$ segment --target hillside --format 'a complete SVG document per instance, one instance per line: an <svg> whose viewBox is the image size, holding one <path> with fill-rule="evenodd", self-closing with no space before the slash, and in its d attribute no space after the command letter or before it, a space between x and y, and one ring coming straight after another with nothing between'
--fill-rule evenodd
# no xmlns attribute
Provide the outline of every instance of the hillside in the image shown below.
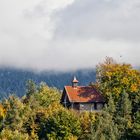
<svg viewBox="0 0 140 140"><path fill-rule="evenodd" d="M19 96L20 97L24 95L25 93L25 89L26 81L30 79L32 79L37 84L41 82L42 81L46 82L48 86L53 87L55 87L59 89L63 89L63 86L71 84L71 80L75 74L77 76L80 85L88 85L91 81L95 81L95 70L88 69L78 70L74 72L54 72L46 71L48 72L35 73L30 71L26 71L15 69L8 68L2 69L1 67L0 72L0 98L7 97L10 95L8 94L13 94L13 93Z"/></svg>

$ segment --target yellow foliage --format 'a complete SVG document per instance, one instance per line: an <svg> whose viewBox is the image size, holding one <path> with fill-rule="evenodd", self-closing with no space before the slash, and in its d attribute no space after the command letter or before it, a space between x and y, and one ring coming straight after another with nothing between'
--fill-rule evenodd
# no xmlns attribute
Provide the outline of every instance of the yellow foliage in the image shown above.
<svg viewBox="0 0 140 140"><path fill-rule="evenodd" d="M125 90L130 95L132 93L136 93L140 92L140 71L133 69L131 65L129 64L122 64L117 63L111 58L107 57L104 63L98 65L97 68L97 82L99 86L99 88L105 96L109 97L109 94L113 94L117 96L115 97L119 97L120 94Z"/></svg>
<svg viewBox="0 0 140 140"><path fill-rule="evenodd" d="M131 87L131 92L138 92L138 88L137 84L132 84Z"/></svg>
<svg viewBox="0 0 140 140"><path fill-rule="evenodd" d="M69 140L76 140L79 139L75 136L71 136L70 135Z"/></svg>
<svg viewBox="0 0 140 140"><path fill-rule="evenodd" d="M130 121L127 122L127 127L130 128L132 128L132 122Z"/></svg>
<svg viewBox="0 0 140 140"><path fill-rule="evenodd" d="M61 110L65 110L63 109L67 110L65 108L64 109L62 105L55 102L51 104L47 109L45 108L40 108L40 110L38 110L38 114L42 115L46 118L50 117L51 116L56 112Z"/></svg>
<svg viewBox="0 0 140 140"><path fill-rule="evenodd" d="M17 130L13 131L7 129L3 129L1 133L0 134L0 140L29 140L29 138L28 134L21 133Z"/></svg>
<svg viewBox="0 0 140 140"><path fill-rule="evenodd" d="M128 78L125 77L121 80L122 84L126 84L125 85L129 84L129 82Z"/></svg>
<svg viewBox="0 0 140 140"><path fill-rule="evenodd" d="M106 74L106 76L110 79L111 79L112 73L107 71Z"/></svg>
<svg viewBox="0 0 140 140"><path fill-rule="evenodd" d="M82 126L83 131L87 133L90 132L91 128L91 126L96 120L96 115L97 114L88 112L84 112L80 114L81 128Z"/></svg>
<svg viewBox="0 0 140 140"><path fill-rule="evenodd" d="M0 103L0 118L4 118L6 114L6 111Z"/></svg>

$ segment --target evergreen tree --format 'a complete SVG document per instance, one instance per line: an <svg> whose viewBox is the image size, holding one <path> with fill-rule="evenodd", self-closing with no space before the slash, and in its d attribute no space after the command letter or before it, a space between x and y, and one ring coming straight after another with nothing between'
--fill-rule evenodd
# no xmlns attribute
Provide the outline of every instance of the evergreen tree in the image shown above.
<svg viewBox="0 0 140 140"><path fill-rule="evenodd" d="M139 110L136 114L136 116L134 122L132 134L133 138L138 140L140 137L140 112Z"/></svg>
<svg viewBox="0 0 140 140"><path fill-rule="evenodd" d="M14 96L10 96L10 97L2 102L3 105L6 110L6 115L4 121L4 125L3 123L4 128L7 128L13 130L11 131L17 130L21 130L22 128L24 115L24 111L26 111L25 108L24 104L22 103L18 97Z"/></svg>
<svg viewBox="0 0 140 140"><path fill-rule="evenodd" d="M109 113L112 117L113 119L114 114L116 111L116 106L114 101L114 97L113 99L112 94L111 95L110 93L109 98L107 105L105 107L105 111Z"/></svg>
<svg viewBox="0 0 140 140"><path fill-rule="evenodd" d="M94 125L93 123L93 128L91 129L93 129L91 137L92 140L115 140L119 139L118 130L117 126L114 121L114 119L116 111L116 107L114 101L114 100L111 94L110 94L108 102L108 104L106 104L104 110L99 113L99 115L97 115L97 119L95 123Z"/></svg>
<svg viewBox="0 0 140 140"><path fill-rule="evenodd" d="M128 137L132 127L132 118L131 120L132 109L131 102L128 97L128 94L124 91L121 95L120 99L117 106L116 117L116 122L118 125L119 132L121 137L123 138L121 139L127 139L127 137Z"/></svg>
<svg viewBox="0 0 140 140"><path fill-rule="evenodd" d="M34 82L35 81L29 80L28 80L26 84L26 96L29 97L33 94L36 93L36 86Z"/></svg>
<svg viewBox="0 0 140 140"><path fill-rule="evenodd" d="M102 111L100 115L99 115L97 120L93 126L92 128L93 130L91 137L91 140L115 140L119 139L118 131L117 127L112 118L112 114L111 116L108 112L104 111Z"/></svg>

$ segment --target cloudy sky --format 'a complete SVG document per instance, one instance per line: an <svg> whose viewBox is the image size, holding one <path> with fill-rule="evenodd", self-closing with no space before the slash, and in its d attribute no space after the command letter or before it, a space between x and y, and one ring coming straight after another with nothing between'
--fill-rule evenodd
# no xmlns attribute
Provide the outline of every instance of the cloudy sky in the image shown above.
<svg viewBox="0 0 140 140"><path fill-rule="evenodd" d="M7 66L19 68L38 70L72 70L84 68L94 68L98 63L103 61L106 56L114 57L117 60L133 64L135 66L139 66L140 64L140 0L0 0L0 67Z"/></svg>

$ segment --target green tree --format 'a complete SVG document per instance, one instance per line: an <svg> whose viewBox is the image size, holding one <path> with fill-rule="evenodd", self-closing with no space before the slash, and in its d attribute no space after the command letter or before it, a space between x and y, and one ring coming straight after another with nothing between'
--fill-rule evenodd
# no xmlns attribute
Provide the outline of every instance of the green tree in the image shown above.
<svg viewBox="0 0 140 140"><path fill-rule="evenodd" d="M91 140L115 140L119 139L118 130L117 126L114 122L112 116L106 111L102 111L99 115L95 123L94 125L93 123L92 129Z"/></svg>
<svg viewBox="0 0 140 140"><path fill-rule="evenodd" d="M18 130L20 131L22 127L23 123L24 114L25 110L26 112L24 104L22 103L18 97L11 95L13 96L11 96L7 99L5 99L2 103L6 111L6 115L4 121L4 127L12 130Z"/></svg>
<svg viewBox="0 0 140 140"><path fill-rule="evenodd" d="M140 137L140 112L139 110L136 114L133 127L132 134L133 139L138 140Z"/></svg>
<svg viewBox="0 0 140 140"><path fill-rule="evenodd" d="M48 108L49 117L48 114L44 115L42 114L41 120L39 121L40 129L39 136L40 140L42 138L53 140L69 140L71 138L75 138L75 139L79 137L81 133L81 128L80 121L78 117L75 113L71 111L66 109L59 105L58 104L56 109L56 105L52 107L52 105Z"/></svg>
<svg viewBox="0 0 140 140"><path fill-rule="evenodd" d="M34 82L35 81L29 80L28 80L26 84L26 95L28 99L31 95L36 93L36 86Z"/></svg>
<svg viewBox="0 0 140 140"><path fill-rule="evenodd" d="M3 130L1 131L6 130L2 133L10 133L11 135L15 133L16 131L18 136L23 133L25 133L31 137L29 138L35 139L37 137L35 132L33 131L37 129L36 125L34 122L35 118L33 121L32 117L33 119L36 115L36 111L29 106L29 103L26 104L21 101L18 97L14 96L11 96L7 99L6 99L2 102L3 106L4 107L6 111L6 115L3 122Z"/></svg>
<svg viewBox="0 0 140 140"><path fill-rule="evenodd" d="M80 136L80 140L90 139L90 136L92 132L92 127L91 129L92 125L93 124L94 124L96 120L96 116L99 115L95 112L90 112L87 111L80 113L80 119L82 131L82 135Z"/></svg>
<svg viewBox="0 0 140 140"><path fill-rule="evenodd" d="M116 106L114 102L114 98L113 100L111 93L108 100L108 102L105 106L103 110L96 115L96 119L95 123L93 123L92 127L91 140L97 140L95 139L104 140L116 140L120 138L118 131L119 132L117 125L114 120L115 120L116 108Z"/></svg>
<svg viewBox="0 0 140 140"><path fill-rule="evenodd" d="M96 75L97 79L97 83L96 85L97 87L102 93L107 100L107 102L110 95L111 94L115 101L115 104L118 104L118 101L120 97L124 90L126 91L129 96L129 98L132 103L132 113L135 114L140 107L140 71L138 70L133 69L133 67L129 64L122 63L118 63L111 58L109 57L107 57L105 61L105 62L99 64L97 67L96 71L97 71Z"/></svg>
<svg viewBox="0 0 140 140"><path fill-rule="evenodd" d="M119 133L122 138L123 139L127 139L129 136L130 131L132 128L132 117L131 119L132 109L131 102L128 97L128 94L124 91L121 95L120 101L118 102L116 114L116 122L118 125Z"/></svg>
<svg viewBox="0 0 140 140"><path fill-rule="evenodd" d="M116 112L116 106L114 101L114 97L113 99L112 94L109 95L108 103L109 104L105 105L105 111L109 113L113 118L114 116L114 115Z"/></svg>
<svg viewBox="0 0 140 140"><path fill-rule="evenodd" d="M33 139L37 139L39 133L39 137L41 132L41 136L44 132L44 128L43 125L45 120L45 124L47 119L53 112L51 112L57 110L58 107L58 110L60 106L55 106L55 109L51 108L54 104L59 104L60 100L60 93L57 89L48 87L46 84L47 83L41 82L43 83L40 83L35 93L34 94L30 94L30 98L28 98L28 102L24 102L26 103L26 107L30 109L31 111L31 113L27 114L28 118L24 124L24 127L26 131Z"/></svg>
<svg viewBox="0 0 140 140"><path fill-rule="evenodd" d="M36 100L37 102L38 100L39 105L43 107L47 107L54 102L57 103L61 102L60 101L61 93L55 88L48 87L45 83L40 83L38 90L38 91L34 96L34 97Z"/></svg>
<svg viewBox="0 0 140 140"><path fill-rule="evenodd" d="M7 129L3 129L1 133L0 134L0 140L29 140L29 138L28 134L22 133L17 130L13 131Z"/></svg>

